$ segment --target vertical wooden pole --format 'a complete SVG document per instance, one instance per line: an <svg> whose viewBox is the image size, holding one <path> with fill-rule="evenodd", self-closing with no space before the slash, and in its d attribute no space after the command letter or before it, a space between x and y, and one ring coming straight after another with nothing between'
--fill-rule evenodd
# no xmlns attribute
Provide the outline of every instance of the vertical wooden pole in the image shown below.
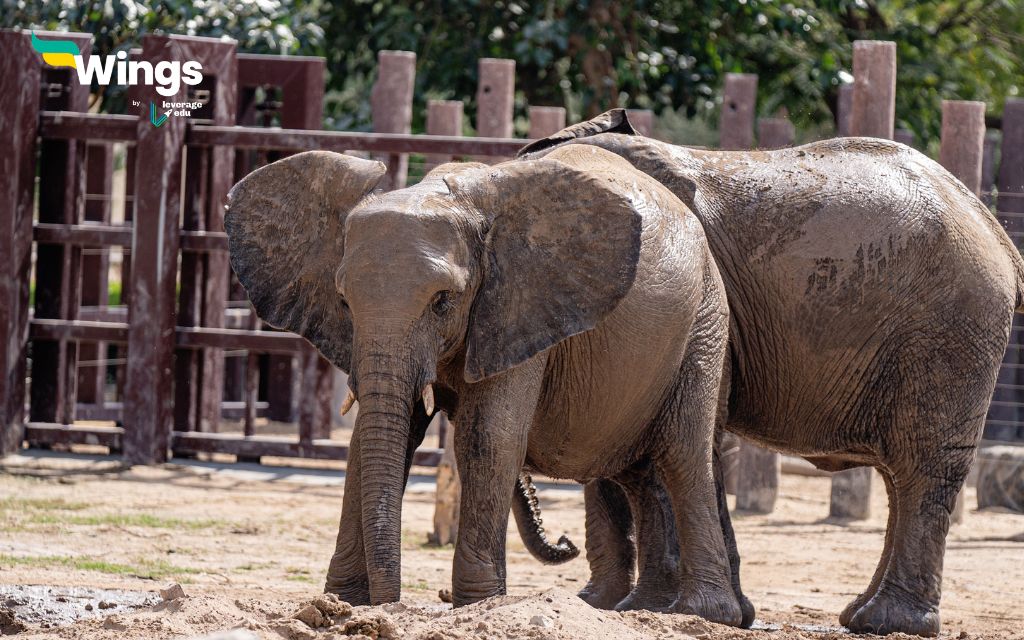
<svg viewBox="0 0 1024 640"><path fill-rule="evenodd" d="M111 208L113 165L113 146L108 143L89 143L87 147L86 178L86 197L84 215L86 221L107 224L111 222ZM82 265L82 305L104 309L108 306L110 250L106 247L83 250ZM80 367L78 378L78 401L103 407L106 375L106 365ZM105 342L81 343L79 347L79 354L82 361L102 362L106 359L107 351Z"/></svg>
<svg viewBox="0 0 1024 640"><path fill-rule="evenodd" d="M135 160L135 198L130 286L129 335L123 443L125 459L134 464L150 464L166 461L173 417L174 352L176 319L176 291L181 203L182 152L185 145L186 118L172 117L156 128L147 117L138 121ZM159 61L177 61L185 59L180 43L170 36L149 35L143 38L142 58L155 65ZM184 90L169 101L186 101ZM159 100L155 92L144 100Z"/></svg>
<svg viewBox="0 0 1024 640"><path fill-rule="evenodd" d="M444 433L443 443L444 449L437 469L434 523L434 532L429 538L432 543L439 545L453 544L457 538L461 492L461 487L454 452L454 429L447 421L447 416L441 415L443 423L440 430Z"/></svg>
<svg viewBox="0 0 1024 640"><path fill-rule="evenodd" d="M973 193L980 194L981 189L983 156L985 135L985 102L943 100L942 105L942 113L940 163L963 183Z"/></svg>
<svg viewBox="0 0 1024 640"><path fill-rule="evenodd" d="M894 42L874 41L855 41L853 45L853 61L854 79L851 104L850 135L892 139L894 134L896 71L896 46ZM856 468L833 474L830 503L830 517L845 519L864 519L869 518L872 468Z"/></svg>
<svg viewBox="0 0 1024 640"><path fill-rule="evenodd" d="M980 194L981 189L985 134L985 103L974 101L956 101L944 100L942 104L942 114L940 163L964 184L967 188L976 194ZM952 515L953 522L958 523L963 521L965 506L964 488L958 495Z"/></svg>
<svg viewBox="0 0 1024 640"><path fill-rule="evenodd" d="M852 104L851 135L889 139L893 139L895 118L896 64L896 43L887 41L861 41L853 42L853 62L854 84Z"/></svg>
<svg viewBox="0 0 1024 640"><path fill-rule="evenodd" d="M4 151L0 156L0 268L5 275L0 280L0 403L0 456L20 451L23 438L31 254L32 250L32 225L36 162L36 141L40 93L40 75L38 71L38 55L32 50L28 33L0 30L0 146Z"/></svg>
<svg viewBox="0 0 1024 640"><path fill-rule="evenodd" d="M463 106L462 101L436 100L430 100L427 105L426 128L427 135L454 136L462 136ZM427 173L441 164L451 161L452 156L443 154L427 154L425 158L425 165L424 172Z"/></svg>
<svg viewBox="0 0 1024 640"><path fill-rule="evenodd" d="M75 224L81 220L84 205L86 142L74 140L41 140L40 147L39 221L44 223ZM33 341L32 348L30 403L30 421L70 423L74 421L77 378L78 342L65 341ZM68 244L37 244L35 308L34 317L71 320L77 318L80 306L82 248ZM88 107L88 87L79 83L72 70L38 63L35 68L41 69L43 86L47 89L41 108L53 110L86 111ZM36 34L44 37L55 36L70 39L77 45L87 65L91 52L92 37L84 34Z"/></svg>
<svg viewBox="0 0 1024 640"><path fill-rule="evenodd" d="M915 137L913 131L906 129L900 128L895 130L893 139L897 142L913 148L915 145Z"/></svg>
<svg viewBox="0 0 1024 640"><path fill-rule="evenodd" d="M774 117L772 118L762 118L758 119L758 146L763 149L778 149L792 146L795 138L795 130L791 121L783 117Z"/></svg>
<svg viewBox="0 0 1024 640"><path fill-rule="evenodd" d="M851 127L853 108L853 97L854 85L850 83L839 85L837 100L836 123L836 132L838 137L847 137L851 135Z"/></svg>
<svg viewBox="0 0 1024 640"><path fill-rule="evenodd" d="M379 51L378 56L378 77L371 94L371 106L374 131L380 133L411 133L412 107L415 77L416 54L408 51ZM386 189L399 189L405 187L408 170L408 156L404 154L391 154L384 160L388 167L388 173L381 185Z"/></svg>
<svg viewBox="0 0 1024 640"><path fill-rule="evenodd" d="M560 107L538 106L529 106L528 111L529 126L528 137L531 139L541 139L558 132L566 126L566 112L564 108Z"/></svg>
<svg viewBox="0 0 1024 640"><path fill-rule="evenodd" d="M1002 143L1000 147L996 216L1006 229L1017 248L1021 249L1024 239L1024 98L1008 98L1002 114ZM1021 426L1022 403L1024 399L1021 389L1024 384L1024 371L1019 367L1023 345L1024 326L1019 315L1015 315L1013 330L1010 335L1010 345L1002 361L1004 367L1000 371L985 430L985 437L1001 440L1024 439L1024 430Z"/></svg>
<svg viewBox="0 0 1024 640"><path fill-rule="evenodd" d="M515 73L515 60L506 59L484 58L478 61L478 87L476 95L476 132L478 137L509 138L513 136L513 120ZM502 158L479 158L483 161L497 161Z"/></svg>
<svg viewBox="0 0 1024 640"><path fill-rule="evenodd" d="M725 78L719 128L720 141L719 145L722 150L739 150L752 148L754 144L754 125L756 109L756 100L758 77L754 74L727 73Z"/></svg>
<svg viewBox="0 0 1024 640"><path fill-rule="evenodd" d="M645 109L629 109L627 112L627 117L634 128L639 134L646 137L650 137L653 135L654 123L654 115L653 111Z"/></svg>

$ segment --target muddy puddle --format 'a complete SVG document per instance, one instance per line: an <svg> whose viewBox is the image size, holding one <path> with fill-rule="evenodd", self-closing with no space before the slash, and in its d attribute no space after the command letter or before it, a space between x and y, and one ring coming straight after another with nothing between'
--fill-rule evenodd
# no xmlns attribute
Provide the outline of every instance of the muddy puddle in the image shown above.
<svg viewBox="0 0 1024 640"><path fill-rule="evenodd" d="M117 613L125 613L153 605L161 600L158 594L150 592L38 585L0 585L0 609L7 609L19 623L38 625L44 628L66 625L80 620L103 617Z"/></svg>

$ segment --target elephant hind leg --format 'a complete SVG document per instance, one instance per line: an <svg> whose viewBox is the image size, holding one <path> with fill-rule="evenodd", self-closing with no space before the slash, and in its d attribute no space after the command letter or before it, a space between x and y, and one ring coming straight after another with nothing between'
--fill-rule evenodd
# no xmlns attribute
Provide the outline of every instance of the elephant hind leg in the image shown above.
<svg viewBox="0 0 1024 640"><path fill-rule="evenodd" d="M643 460L614 478L622 487L628 499L636 531L638 563L638 576L636 584L628 595L615 606L615 610L667 610L673 603L678 595L679 587L677 577L679 560L678 543L670 497L649 460Z"/></svg>
<svg viewBox="0 0 1024 640"><path fill-rule="evenodd" d="M630 593L633 586L636 558L630 505L622 488L612 480L600 479L587 482L583 489L586 507L586 552L591 574L589 581L577 595L594 608L611 609Z"/></svg>
<svg viewBox="0 0 1024 640"><path fill-rule="evenodd" d="M941 626L939 608L945 541L954 507L974 456L974 443L962 446L942 445L933 455L914 464L893 468L891 491L895 492L896 518L889 548L889 558L875 591L851 617L846 625L853 633L872 633L882 635L896 632L924 636L937 636Z"/></svg>
<svg viewBox="0 0 1024 640"><path fill-rule="evenodd" d="M885 468L879 470L884 480L887 492L888 502L888 518L882 555L867 589L851 601L841 613L838 620L842 626L849 626L851 619L876 593L888 566L892 554L893 538L897 525L897 516L899 509L897 501L898 496L891 473Z"/></svg>

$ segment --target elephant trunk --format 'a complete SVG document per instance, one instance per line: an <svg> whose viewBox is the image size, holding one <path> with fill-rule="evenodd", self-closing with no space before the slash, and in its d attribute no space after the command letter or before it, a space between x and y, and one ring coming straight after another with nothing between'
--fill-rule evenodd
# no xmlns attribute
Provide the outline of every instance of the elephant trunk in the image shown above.
<svg viewBox="0 0 1024 640"><path fill-rule="evenodd" d="M414 382L402 378L405 367L383 366L377 363L358 374L360 407L356 427L359 433L363 535L371 604L399 601L401 578L401 515L412 414Z"/></svg>

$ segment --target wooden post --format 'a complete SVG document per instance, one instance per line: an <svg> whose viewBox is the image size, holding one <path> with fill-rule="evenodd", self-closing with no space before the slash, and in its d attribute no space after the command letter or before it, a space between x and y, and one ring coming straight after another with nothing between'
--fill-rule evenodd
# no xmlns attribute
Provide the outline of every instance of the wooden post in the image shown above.
<svg viewBox="0 0 1024 640"><path fill-rule="evenodd" d="M846 137L851 136L852 108L854 85L850 83L839 85L837 100L836 123L836 132L838 137Z"/></svg>
<svg viewBox="0 0 1024 640"><path fill-rule="evenodd" d="M985 102L944 100L942 104L942 114L940 163L963 183L973 193L980 194L981 189L983 156L985 135Z"/></svg>
<svg viewBox="0 0 1024 640"><path fill-rule="evenodd" d="M719 126L720 148L724 150L739 150L752 148L754 144L754 125L758 76L754 74L726 73Z"/></svg>
<svg viewBox="0 0 1024 640"><path fill-rule="evenodd" d="M736 497L736 506L738 510L764 514L771 513L777 500L781 470L781 457L778 453L772 452L743 441L739 451Z"/></svg>
<svg viewBox="0 0 1024 640"><path fill-rule="evenodd" d="M484 58L478 61L478 87L476 95L477 110L476 121L476 135L480 137L511 138L513 134L513 118L515 75L515 60L506 59ZM480 161L498 161L502 159L497 157L485 158Z"/></svg>
<svg viewBox="0 0 1024 640"><path fill-rule="evenodd" d="M907 129L900 128L895 130L893 139L897 142L913 148L915 145L915 137L913 132Z"/></svg>
<svg viewBox="0 0 1024 640"><path fill-rule="evenodd" d="M854 79L851 104L850 135L892 139L894 131L896 72L896 46L894 42L874 41L855 41L853 45L853 59ZM830 504L830 517L842 519L864 519L869 518L872 468L856 468L833 474Z"/></svg>
<svg viewBox="0 0 1024 640"><path fill-rule="evenodd" d="M448 422L446 416L441 415L442 422L440 429L444 434L444 450L437 469L434 526L433 534L429 538L431 543L439 545L454 544L457 538L461 492L461 487L454 452L454 429Z"/></svg>
<svg viewBox="0 0 1024 640"><path fill-rule="evenodd" d="M0 149L4 150L0 155L0 268L5 275L0 280L0 409L0 456L17 452L22 446L24 424L27 338L28 330L33 211L36 164L36 142L40 93L39 56L32 50L29 33L0 30Z"/></svg>
<svg viewBox="0 0 1024 640"><path fill-rule="evenodd" d="M258 121L254 95L259 87L279 87L281 104L278 110L281 128L314 130L322 128L325 67L325 59L316 57L249 54L238 54L238 91L237 118L240 124L251 126L269 126L266 119ZM266 358L266 417L273 421L293 422L297 420L295 393L296 357L284 354L269 354ZM259 375L251 367L264 359L251 354L235 372L236 383L244 383L242 394L246 402L246 416L251 415L255 408L248 406L257 399L251 390L252 384L259 384ZM333 384L333 375L329 366L325 375L332 376L330 381L319 380L302 383L299 402L318 406L313 415L330 416L330 407L324 408L325 399L318 391ZM251 170L250 155L239 151L235 156L236 180L241 178ZM330 437L330 422L315 424L314 437ZM245 293L240 286L232 292L235 298L245 300ZM265 154L268 160L278 159L288 154L276 153ZM318 374L325 369L322 365L314 370ZM300 370L305 371L304 362Z"/></svg>
<svg viewBox="0 0 1024 640"><path fill-rule="evenodd" d="M645 109L629 109L627 112L627 118L637 132L641 135L647 137L651 137L653 133L654 123L654 115L653 111Z"/></svg>
<svg viewBox="0 0 1024 640"><path fill-rule="evenodd" d="M942 104L942 115L940 163L964 184L967 188L976 194L980 194L981 189L985 134L985 103L974 101L956 101L944 100ZM965 505L964 487L959 494L951 518L955 524L963 521Z"/></svg>
<svg viewBox="0 0 1024 640"><path fill-rule="evenodd" d="M463 105L462 101L438 100L429 100L427 107L426 127L428 135L461 136L463 120ZM425 159L425 165L424 172L427 173L441 164L451 161L452 156L441 154L426 154Z"/></svg>
<svg viewBox="0 0 1024 640"><path fill-rule="evenodd" d="M530 106L528 109L529 127L528 136L531 139L541 139L558 132L566 126L566 112L564 108L560 107L536 106Z"/></svg>
<svg viewBox="0 0 1024 640"><path fill-rule="evenodd" d="M130 284L129 335L123 442L125 458L131 463L148 464L166 461L173 422L174 354L176 319L176 291L181 208L182 153L185 139L186 118L172 116L158 128L146 117L138 121L135 159L134 218ZM216 43L233 48L233 43L222 43L218 40L150 35L143 38L142 58L155 66L158 62L195 59L196 50L189 44ZM163 98L150 89L137 88L133 93L141 103L183 102L187 100L187 87L183 86L175 96Z"/></svg>
<svg viewBox="0 0 1024 640"><path fill-rule="evenodd" d="M76 224L81 221L84 206L86 142L76 140L42 140L40 144L39 175L39 221L43 223ZM77 378L78 341L37 341L32 342L32 355L29 421L70 423L74 421ZM82 248L71 244L39 244L36 248L36 284L34 317L41 318L73 320L77 318L80 305ZM78 82L71 68L51 67L37 60L36 69L42 71L42 81L45 91L42 109L84 111L88 109L89 88ZM73 40L87 64L91 53L92 37L85 34L47 33L38 35Z"/></svg>
<svg viewBox="0 0 1024 640"><path fill-rule="evenodd" d="M853 60L854 86L852 104L851 135L893 139L895 116L896 64L896 43L887 41L870 41L858 40L853 43Z"/></svg>
<svg viewBox="0 0 1024 640"><path fill-rule="evenodd" d="M408 51L385 51L378 52L378 77L371 94L371 104L374 133L411 133L412 106L415 77L416 54ZM392 154L383 159L388 167L388 174L382 182L382 187L386 189L399 189L405 187L408 170L408 156L404 154Z"/></svg>
<svg viewBox="0 0 1024 640"><path fill-rule="evenodd" d="M763 149L778 149L792 146L795 138L795 128L791 121L783 117L774 117L772 118L762 118L758 119L758 146Z"/></svg>

